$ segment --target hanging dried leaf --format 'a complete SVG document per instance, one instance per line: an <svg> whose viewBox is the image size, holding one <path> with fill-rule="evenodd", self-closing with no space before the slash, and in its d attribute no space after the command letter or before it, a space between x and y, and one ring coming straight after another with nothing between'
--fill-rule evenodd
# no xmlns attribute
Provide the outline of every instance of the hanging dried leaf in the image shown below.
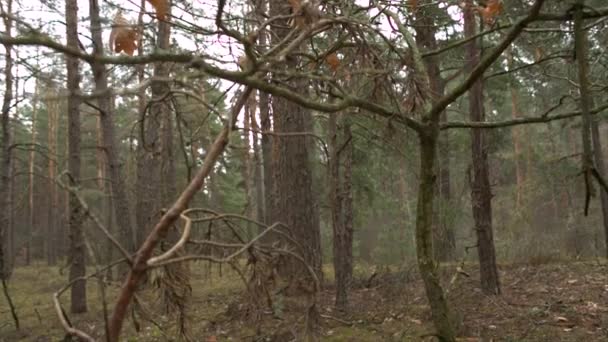
<svg viewBox="0 0 608 342"><path fill-rule="evenodd" d="M302 8L301 1L299 0L287 0L289 3L291 7L291 14L296 16L294 18L290 19L289 24L292 27L302 27L305 25L305 21L301 14L302 14Z"/></svg>
<svg viewBox="0 0 608 342"><path fill-rule="evenodd" d="M497 17L503 10L503 5L502 0L488 0L485 7L479 7L479 12L483 20L486 25L492 25L495 21Z"/></svg>
<svg viewBox="0 0 608 342"><path fill-rule="evenodd" d="M418 8L418 0L408 0L407 3L411 11L415 12Z"/></svg>
<svg viewBox="0 0 608 342"><path fill-rule="evenodd" d="M109 42L110 48L117 53L124 52L131 56L132 56L137 48L138 34L137 30L123 17L120 11L114 16Z"/></svg>
<svg viewBox="0 0 608 342"><path fill-rule="evenodd" d="M543 58L544 54L543 49L540 47L536 47L535 50L535 62L536 62L540 61Z"/></svg>
<svg viewBox="0 0 608 342"><path fill-rule="evenodd" d="M330 68L334 73L337 72L338 69L340 65L340 61L335 51L326 56L325 60L328 65Z"/></svg>
<svg viewBox="0 0 608 342"><path fill-rule="evenodd" d="M294 17L289 20L289 25L292 27L301 28L307 25L309 25L319 20L320 18L320 13L318 8L313 1L291 0L287 0L291 8L291 13Z"/></svg>
<svg viewBox="0 0 608 342"><path fill-rule="evenodd" d="M239 57L237 63L240 69L245 71L249 70L254 67L253 66L251 62L247 56L245 55L243 55Z"/></svg>
<svg viewBox="0 0 608 342"><path fill-rule="evenodd" d="M168 12L168 0L147 0L155 9L156 15L159 20L165 20Z"/></svg>

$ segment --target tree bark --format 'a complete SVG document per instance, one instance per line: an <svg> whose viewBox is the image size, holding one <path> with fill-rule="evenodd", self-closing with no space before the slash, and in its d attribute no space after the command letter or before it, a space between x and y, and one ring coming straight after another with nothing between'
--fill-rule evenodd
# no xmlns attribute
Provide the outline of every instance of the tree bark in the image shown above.
<svg viewBox="0 0 608 342"><path fill-rule="evenodd" d="M251 109L249 114L252 128L254 132L253 137L253 154L254 152L253 160L255 169L254 174L256 209L256 219L260 222L266 222L265 212L264 181L263 172L264 172L262 151L261 150L259 134L260 128L257 122L256 115L256 109L255 107ZM255 96L256 92L254 92L252 96Z"/></svg>
<svg viewBox="0 0 608 342"><path fill-rule="evenodd" d="M521 127L512 127L511 129L514 152L516 179L516 210L518 211L522 208L523 202L523 189L525 181L525 167L523 157L521 138L520 136L522 131ZM509 86L511 97L511 110L512 118L516 119L521 116L519 108L518 92L514 78L514 76L511 76L509 82ZM514 59L512 47L507 50L507 61L509 70L513 70L513 61Z"/></svg>
<svg viewBox="0 0 608 342"><path fill-rule="evenodd" d="M490 183L487 150L487 131L480 129L471 129L471 141L473 176L471 183L471 201L477 239L477 245L480 267L481 288L485 294L496 295L500 294L499 277L496 262L492 223L492 209L491 204L492 196ZM482 80L478 79L469 90L469 109L471 121L482 123L485 119L483 97L483 85ZM480 49L476 38L467 43L465 73L470 73L480 60ZM476 33L476 22L474 14L474 6L472 0L466 0L464 14L464 28L466 37L473 37Z"/></svg>
<svg viewBox="0 0 608 342"><path fill-rule="evenodd" d="M597 171L600 175L606 179L606 171L605 164L602 152L602 144L600 135L599 130L599 126L598 119L600 118L595 117L591 123L591 135L593 144L593 148L595 165ZM602 220L604 229L605 239L606 256L608 257L608 192L604 188L600 187L600 202L602 214Z"/></svg>
<svg viewBox="0 0 608 342"><path fill-rule="evenodd" d="M36 81L32 106L32 121L31 144L28 161L28 235L26 244L26 248L29 249L32 241L32 236L39 231L36 227L35 202L35 180L34 176L35 168L35 160L37 140L38 109L39 101L38 102L39 89L39 80ZM48 239L44 239L43 246L43 250L47 251L49 247L48 244Z"/></svg>
<svg viewBox="0 0 608 342"><path fill-rule="evenodd" d="M273 221L279 221L284 223L289 227L291 236L302 246L303 259L313 268L320 280L322 277L321 262L320 225L312 186L313 176L310 161L309 141L308 137L300 135L290 136L274 137L273 142L275 156L274 182L275 203L273 211ZM280 133L299 133L306 132L312 120L310 110L304 108L281 97L273 97L272 104L274 131ZM294 277L307 273L302 264L291 259L285 267L285 274ZM271 0L270 5L270 17L289 14L289 6L285 6L284 2L277 0ZM280 40L287 36L289 30L287 20L280 20L280 27L275 27L276 39ZM291 90L301 92L306 91L308 84L301 80L296 79L288 82ZM285 67L291 70L297 70L298 60L289 57Z"/></svg>
<svg viewBox="0 0 608 342"><path fill-rule="evenodd" d="M57 160L58 156L57 149L57 138L58 116L59 106L57 101L50 101L46 103L48 118L48 147L50 156L48 160L48 181L47 179L49 199L48 216L46 228L44 232L44 236L46 247L46 257L48 265L54 265L56 262L58 246L57 245L61 238L56 236L58 217L57 213L61 207L59 201L59 193L56 182L54 181L57 176ZM45 94L50 95L56 95L56 91L53 88L53 84L48 84Z"/></svg>
<svg viewBox="0 0 608 342"><path fill-rule="evenodd" d="M255 170L254 157L251 153L252 148L250 138L252 133L251 126L251 112L255 110L255 92L252 93L244 108L243 129L242 140L243 138L243 150L241 155L242 165L241 173L243 178L244 190L246 201L245 211L244 213L246 217L254 217L256 212L254 194ZM252 237L253 233L251 230L252 224L248 221L246 233L248 238Z"/></svg>
<svg viewBox="0 0 608 342"><path fill-rule="evenodd" d="M119 144L115 134L114 115L111 90L108 86L108 72L104 64L93 62L92 67L96 90L104 95L98 98L99 117L102 135L103 149L107 164L107 168L112 185L109 190L113 198L112 201L114 208L121 243L130 251L135 251L134 232L130 207L127 191L127 186L122 168L122 164L119 153ZM90 12L91 30L94 48L94 54L102 57L104 53L102 37L102 28L99 14L100 10L98 0L90 0L89 5Z"/></svg>
<svg viewBox="0 0 608 342"><path fill-rule="evenodd" d="M10 45L4 45L5 51L4 84L5 85L0 123L2 131L2 141L0 161L0 280L4 281L10 278L12 268L9 261L10 255L8 254L10 215L12 208L12 200L10 197L10 191L12 160L11 150L10 146L12 141L10 125L10 117L11 105L13 101L13 59ZM11 33L13 21L9 18L5 17L4 21L6 33L10 35ZM8 4L8 12L12 13L12 0Z"/></svg>
<svg viewBox="0 0 608 342"><path fill-rule="evenodd" d="M138 226L137 237L137 246L141 245L148 234L147 230L159 217L161 206L161 198L167 197L156 189L163 187L162 175L164 172L161 166L163 162L161 157L167 150L162 147L168 141L163 141L162 126L164 120L166 129L167 122L164 116L168 104L164 98L169 88L165 81L154 81L151 86L153 102L149 107L148 113L143 112L139 113L145 120L142 124L140 138L144 140L139 144L137 186L138 199L137 206L137 222ZM162 49L168 49L170 36L170 24L161 20L158 24L158 35L157 48ZM168 75L168 63L157 62L154 66L153 76L160 77ZM145 112L145 104L141 109Z"/></svg>
<svg viewBox="0 0 608 342"><path fill-rule="evenodd" d="M270 96L266 93L260 91L260 100L259 104L260 110L260 119L262 135L261 138L262 162L262 169L264 196L263 200L264 210L264 222L268 224L271 223L274 208L273 201L274 187L273 168L274 162L272 158L273 156L273 142L272 137L269 133L272 129L270 115Z"/></svg>
<svg viewBox="0 0 608 342"><path fill-rule="evenodd" d="M83 222L84 216L76 194L69 193L69 201L70 213L68 226L69 232L69 255L70 265L69 280L73 281L85 275L85 245L83 231ZM76 187L80 184L81 163L80 150L81 138L80 107L81 99L76 96L68 96L67 104L68 116L68 137L69 141L68 154L69 186ZM67 45L78 49L78 0L66 0L66 25ZM77 280L71 288L71 313L81 313L87 311L86 289L86 280ZM79 60L71 56L66 56L67 72L67 88L70 93L77 93L79 89L80 75Z"/></svg>
<svg viewBox="0 0 608 342"><path fill-rule="evenodd" d="M419 133L420 145L420 164L418 198L416 222L416 246L418 266L424 283L426 293L431 309L431 315L440 341L455 342L455 334L449 308L441 286L438 271L438 266L433 254L433 239L432 235L436 181L436 154L438 134L438 129L432 126Z"/></svg>
<svg viewBox="0 0 608 342"><path fill-rule="evenodd" d="M261 163L263 187L263 199L261 203L264 209L264 217L263 222L270 224L273 217L272 211L274 207L273 200L274 192L273 165L274 161L272 160L273 152L273 146L272 135L268 134L272 131L270 108L270 98L269 94L259 90L260 131L262 132L261 137ZM262 22L267 14L268 5L268 1L260 1L256 6L256 17ZM259 35L258 39L260 47L266 47L268 43L269 38L266 31L262 31Z"/></svg>
<svg viewBox="0 0 608 342"><path fill-rule="evenodd" d="M437 189L440 197L440 202L436 212L437 219L434 225L434 252L438 261L449 261L454 258L455 248L455 238L454 231L449 221L449 210L451 203L451 196L449 142L448 131L446 130L440 133L440 137L438 141L438 160L439 180ZM415 27L417 44L429 51L436 50L438 46L436 38L436 26L434 22L434 12L439 10L437 6L426 2L425 6L420 6L416 11L416 22ZM433 103L443 96L445 88L445 82L441 76L440 65L437 56L433 55L424 59L430 85L431 97ZM448 119L444 111L440 117L441 122L445 122Z"/></svg>
<svg viewBox="0 0 608 342"><path fill-rule="evenodd" d="M352 238L353 224L352 201L352 136L349 123L344 122L343 139L338 139L338 119L341 115L333 112L329 118L328 130L329 152L329 200L331 208L333 231L333 260L336 283L336 299L335 304L338 309L345 310L348 304L348 294L352 277L353 262L352 257ZM344 153L344 167L341 175L340 169L341 153Z"/></svg>
<svg viewBox="0 0 608 342"><path fill-rule="evenodd" d="M275 182L276 205L275 218L271 221L278 221L283 222L288 226L293 237L303 248L303 257L321 279L321 257L319 221L316 215L312 186L312 171L310 167L308 143L305 136L274 137L277 151L276 157ZM275 131L282 133L305 132L307 125L305 121L309 118L309 111L282 98L273 98L273 113L275 113ZM288 273L293 276L306 274L300 263L293 261L289 267Z"/></svg>
<svg viewBox="0 0 608 342"><path fill-rule="evenodd" d="M583 26L585 21L582 17L582 13L584 6L584 1L580 0L575 4L577 5L575 17L575 53L578 63L580 101L580 105L582 114L582 124L581 133L583 148L583 169L588 193L590 190L591 174L591 167L595 169L599 176L606 180L605 166L603 156L598 124L599 118L590 118L589 111L593 106L593 98L590 92L588 52L588 39L587 34ZM608 256L608 193L604 187L600 185L600 203L602 214L602 220L605 234L606 254Z"/></svg>

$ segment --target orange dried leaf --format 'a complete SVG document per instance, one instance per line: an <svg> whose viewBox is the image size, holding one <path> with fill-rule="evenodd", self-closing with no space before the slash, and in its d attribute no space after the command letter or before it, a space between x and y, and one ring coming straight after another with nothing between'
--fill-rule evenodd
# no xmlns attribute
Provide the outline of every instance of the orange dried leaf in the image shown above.
<svg viewBox="0 0 608 342"><path fill-rule="evenodd" d="M287 0L289 3L292 9L292 13L295 14L300 14L301 8L302 7L301 2L300 0Z"/></svg>
<svg viewBox="0 0 608 342"><path fill-rule="evenodd" d="M336 72L340 65L340 61L336 53L334 52L326 56L325 60L328 65L333 72Z"/></svg>
<svg viewBox="0 0 608 342"><path fill-rule="evenodd" d="M120 33L117 37L115 43L115 52L119 53L119 52L123 51L128 55L132 56L137 48L137 40L138 36L136 31L133 29L127 29Z"/></svg>
<svg viewBox="0 0 608 342"><path fill-rule="evenodd" d="M122 16L121 12L118 12L115 16L113 20L109 43L111 49L117 53L124 52L132 56L137 48L138 34L137 30Z"/></svg>
<svg viewBox="0 0 608 342"><path fill-rule="evenodd" d="M251 62L247 56L245 55L243 55L238 58L237 63L240 69L243 70L250 70L253 66Z"/></svg>
<svg viewBox="0 0 608 342"><path fill-rule="evenodd" d="M488 0L485 7L479 8L479 11L485 23L489 25L493 24L497 16L501 13L503 9L503 5L501 0Z"/></svg>
<svg viewBox="0 0 608 342"><path fill-rule="evenodd" d="M155 9L156 15L159 20L165 20L168 12L168 0L147 0Z"/></svg>
<svg viewBox="0 0 608 342"><path fill-rule="evenodd" d="M412 11L416 11L418 7L418 0L408 0L407 3Z"/></svg>

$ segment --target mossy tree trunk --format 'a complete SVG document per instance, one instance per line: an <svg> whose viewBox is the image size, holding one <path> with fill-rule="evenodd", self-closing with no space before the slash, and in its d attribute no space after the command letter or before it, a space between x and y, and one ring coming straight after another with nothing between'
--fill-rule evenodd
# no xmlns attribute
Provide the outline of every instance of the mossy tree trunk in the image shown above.
<svg viewBox="0 0 608 342"><path fill-rule="evenodd" d="M426 293L431 309L432 318L440 340L450 342L455 340L455 334L450 312L439 278L438 265L433 254L433 237L432 233L437 175L436 158L439 131L436 123L432 123L419 132L420 152L420 163L418 197L416 224L416 235L415 233L418 266L423 280Z"/></svg>

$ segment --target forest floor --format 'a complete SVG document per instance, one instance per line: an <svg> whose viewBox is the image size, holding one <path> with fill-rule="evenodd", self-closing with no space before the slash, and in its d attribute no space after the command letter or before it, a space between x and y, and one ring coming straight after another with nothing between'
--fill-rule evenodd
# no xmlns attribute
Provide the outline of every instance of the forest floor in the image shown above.
<svg viewBox="0 0 608 342"><path fill-rule="evenodd" d="M464 265L465 275L456 271L456 265L443 266L442 273L462 341L608 341L608 264L604 261L585 262L553 263L530 265L500 265L502 295L489 297L482 294L478 286L478 273L472 265ZM329 284L320 295L321 330L322 341L432 341L432 327L422 285L414 266L399 270L384 268L356 268L355 281L350 297L351 303L348 314L333 310L333 290ZM275 316L262 311L258 325L253 323L244 303L243 286L236 274L225 270L220 279L215 268L210 282L205 264L193 264L193 293L188 315L191 319L190 330L193 341L291 341L303 325L303 307L290 305L289 299L274 298ZM43 266L17 267L11 280L10 290L21 320L22 330L15 331L5 299L0 298L0 341L58 341L64 336L51 302L52 293L65 283L57 269ZM125 341L159 341L176 340L175 327L163 329L176 320L162 315L150 315L150 321L138 314L139 333L135 331L132 319L126 324ZM97 336L104 332L100 298L95 281L88 284L90 313L69 316L75 325ZM141 295L142 303L153 308L159 296L145 289ZM108 288L108 298L114 298L117 288ZM70 301L67 292L63 303ZM328 271L327 284L332 281Z"/></svg>

